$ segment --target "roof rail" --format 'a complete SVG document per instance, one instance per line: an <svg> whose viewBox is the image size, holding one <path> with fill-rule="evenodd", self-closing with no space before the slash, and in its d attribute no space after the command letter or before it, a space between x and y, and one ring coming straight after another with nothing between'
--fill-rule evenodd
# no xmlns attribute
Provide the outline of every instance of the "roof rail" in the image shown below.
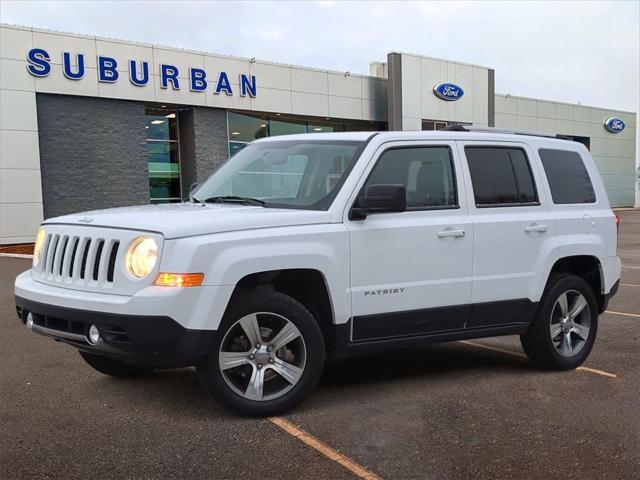
<svg viewBox="0 0 640 480"><path fill-rule="evenodd" d="M497 133L532 136L570 140L570 137L539 132L522 130L517 130L501 128L456 124L452 124L440 130L443 131L475 132L493 133Z"/></svg>

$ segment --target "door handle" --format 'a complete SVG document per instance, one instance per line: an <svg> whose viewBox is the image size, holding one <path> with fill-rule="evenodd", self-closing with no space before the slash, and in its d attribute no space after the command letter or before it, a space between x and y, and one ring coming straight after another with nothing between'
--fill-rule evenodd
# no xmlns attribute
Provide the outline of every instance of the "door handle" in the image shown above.
<svg viewBox="0 0 640 480"><path fill-rule="evenodd" d="M465 230L461 229L454 229L448 228L438 232L438 234L437 234L439 238L454 237L461 237L465 236L466 232Z"/></svg>
<svg viewBox="0 0 640 480"><path fill-rule="evenodd" d="M541 224L533 223L524 227L525 232L546 232L548 228L547 225Z"/></svg>

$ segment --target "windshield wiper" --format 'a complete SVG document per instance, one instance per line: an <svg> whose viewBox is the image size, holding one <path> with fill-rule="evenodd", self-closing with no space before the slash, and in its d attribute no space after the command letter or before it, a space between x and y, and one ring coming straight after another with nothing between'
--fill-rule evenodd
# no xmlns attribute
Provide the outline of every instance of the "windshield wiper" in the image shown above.
<svg viewBox="0 0 640 480"><path fill-rule="evenodd" d="M207 198L202 202L207 203L234 203L247 205L258 206L263 206L267 203L261 200L249 197L233 196L215 196Z"/></svg>

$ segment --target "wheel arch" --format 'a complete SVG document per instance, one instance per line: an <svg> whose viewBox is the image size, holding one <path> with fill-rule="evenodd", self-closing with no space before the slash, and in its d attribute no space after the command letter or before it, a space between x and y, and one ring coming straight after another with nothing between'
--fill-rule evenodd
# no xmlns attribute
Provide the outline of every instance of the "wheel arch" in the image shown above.
<svg viewBox="0 0 640 480"><path fill-rule="evenodd" d="M335 318L335 308L333 303L326 276L320 270L313 268L286 268L249 273L244 276L236 283L224 313L231 303L245 292L263 289L275 291L289 296L302 304L313 315L321 329L327 350L331 348L334 340Z"/></svg>
<svg viewBox="0 0 640 480"><path fill-rule="evenodd" d="M553 274L567 273L576 275L584 279L591 287L595 295L598 302L599 312L602 313L606 307L605 282L603 267L599 258L595 255L584 254L580 255L574 255L566 256L556 259L549 271L546 278L547 285Z"/></svg>

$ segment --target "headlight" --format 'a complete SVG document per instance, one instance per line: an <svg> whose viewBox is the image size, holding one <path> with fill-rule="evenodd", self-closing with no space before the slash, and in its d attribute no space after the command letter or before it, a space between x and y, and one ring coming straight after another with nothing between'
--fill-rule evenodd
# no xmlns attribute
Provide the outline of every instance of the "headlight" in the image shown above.
<svg viewBox="0 0 640 480"><path fill-rule="evenodd" d="M154 239L147 237L139 237L131 244L127 252L125 260L126 264L126 268L130 275L137 278L143 278L153 271L157 260L157 245Z"/></svg>
<svg viewBox="0 0 640 480"><path fill-rule="evenodd" d="M37 233L36 238L34 249L33 260L33 267L37 267L40 263L41 258L42 256L42 252L46 236L46 232L44 228L40 227Z"/></svg>

